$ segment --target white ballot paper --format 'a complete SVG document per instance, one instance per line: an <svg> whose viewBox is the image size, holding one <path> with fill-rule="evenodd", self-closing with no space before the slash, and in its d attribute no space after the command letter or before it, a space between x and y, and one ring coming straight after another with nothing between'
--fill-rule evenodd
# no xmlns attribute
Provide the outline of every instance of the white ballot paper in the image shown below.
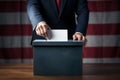
<svg viewBox="0 0 120 80"><path fill-rule="evenodd" d="M53 29L49 31L48 34L49 39L46 41L68 41L68 31L65 29Z"/></svg>
<svg viewBox="0 0 120 80"><path fill-rule="evenodd" d="M47 41L68 41L68 30L64 29L51 29L48 33L48 35L49 39L47 40L36 39L35 41L39 42L40 41L44 41L42 42Z"/></svg>

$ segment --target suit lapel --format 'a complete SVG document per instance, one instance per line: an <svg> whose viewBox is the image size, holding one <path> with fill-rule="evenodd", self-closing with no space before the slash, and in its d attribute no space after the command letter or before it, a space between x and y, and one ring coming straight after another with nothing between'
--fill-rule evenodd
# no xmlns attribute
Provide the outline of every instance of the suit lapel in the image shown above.
<svg viewBox="0 0 120 80"><path fill-rule="evenodd" d="M56 15L60 17L63 11L67 0L61 0L61 4L60 13L57 8L56 1L54 0L49 0L53 9L54 9Z"/></svg>
<svg viewBox="0 0 120 80"><path fill-rule="evenodd" d="M59 18L60 17L64 9L65 5L67 1L68 0L61 0L61 6L59 14Z"/></svg>
<svg viewBox="0 0 120 80"><path fill-rule="evenodd" d="M58 16L59 15L57 7L55 0L49 0L53 9L54 9L56 15Z"/></svg>

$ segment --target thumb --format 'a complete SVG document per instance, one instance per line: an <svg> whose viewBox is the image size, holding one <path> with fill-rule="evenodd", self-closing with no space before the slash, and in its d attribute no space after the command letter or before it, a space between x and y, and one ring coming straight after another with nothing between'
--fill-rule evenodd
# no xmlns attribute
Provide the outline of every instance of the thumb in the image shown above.
<svg viewBox="0 0 120 80"><path fill-rule="evenodd" d="M76 40L76 35L73 35L73 40Z"/></svg>

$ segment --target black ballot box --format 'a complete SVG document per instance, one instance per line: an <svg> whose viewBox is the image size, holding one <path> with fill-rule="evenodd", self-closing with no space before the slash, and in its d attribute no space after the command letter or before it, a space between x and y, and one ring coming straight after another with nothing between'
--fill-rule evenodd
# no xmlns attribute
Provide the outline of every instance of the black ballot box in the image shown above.
<svg viewBox="0 0 120 80"><path fill-rule="evenodd" d="M81 41L71 41L73 40L65 41L54 41L38 40L34 40L33 43L33 54L34 58L33 56L34 68L34 75L49 75L47 76L52 75L50 76L54 75L58 75L62 76L67 75L81 75L82 73L82 48L83 42Z"/></svg>

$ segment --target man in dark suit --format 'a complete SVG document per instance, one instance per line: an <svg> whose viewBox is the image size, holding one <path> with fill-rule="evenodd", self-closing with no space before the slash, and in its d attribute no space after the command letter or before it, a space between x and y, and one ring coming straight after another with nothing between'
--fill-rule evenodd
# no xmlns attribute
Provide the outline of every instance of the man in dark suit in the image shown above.
<svg viewBox="0 0 120 80"><path fill-rule="evenodd" d="M81 40L85 41L86 39L85 37L88 23L89 13L87 2L87 0L60 0L61 2L56 1L58 0L28 0L27 3L27 11L28 15L33 27L34 32L33 33L33 39L32 37L33 41L35 39L41 39L46 38L47 40L49 33L48 35L48 30L53 29L68 29L68 38L70 39L77 40ZM75 13L77 17L77 19L75 19L75 18Z"/></svg>

